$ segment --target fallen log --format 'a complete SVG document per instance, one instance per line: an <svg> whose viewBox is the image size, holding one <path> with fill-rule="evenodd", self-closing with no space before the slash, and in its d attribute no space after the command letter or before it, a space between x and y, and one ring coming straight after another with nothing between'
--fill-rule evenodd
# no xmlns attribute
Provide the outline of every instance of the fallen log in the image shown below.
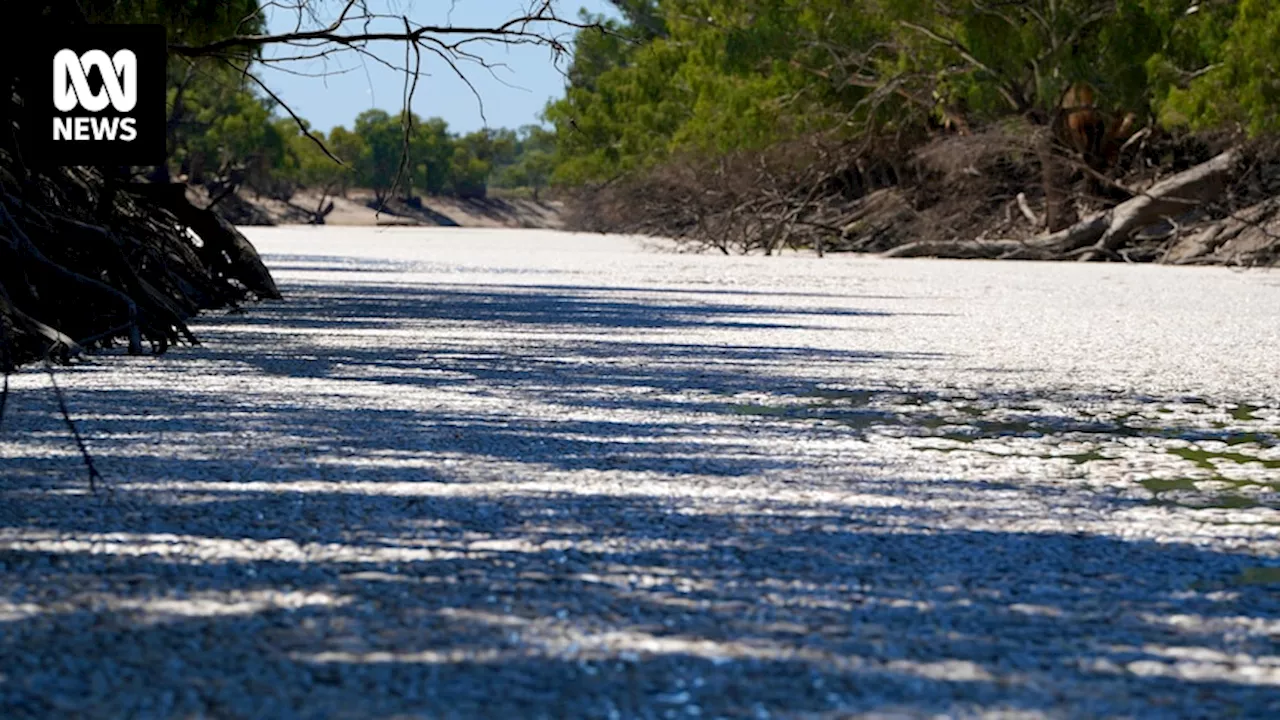
<svg viewBox="0 0 1280 720"><path fill-rule="evenodd" d="M1015 240L1002 240L986 241L965 240L961 241L920 241L899 246L880 254L880 257L893 258L930 257L952 259L993 259L1026 248L1026 244Z"/></svg>
<svg viewBox="0 0 1280 720"><path fill-rule="evenodd" d="M1097 251L1114 251L1138 230L1173 215L1179 215L1191 208L1218 197L1225 189L1225 181L1238 159L1238 151L1229 150L1208 161L1158 183L1144 193L1112 208L1110 225L1095 245ZM1082 262L1091 259L1097 253L1090 253L1081 257Z"/></svg>
<svg viewBox="0 0 1280 720"><path fill-rule="evenodd" d="M283 202L287 207L309 218L309 224L321 225L325 223L325 219L335 208L334 202L330 201L326 204L321 204L316 210L308 209L290 200Z"/></svg>
<svg viewBox="0 0 1280 720"><path fill-rule="evenodd" d="M1170 246L1161 261L1169 264L1226 263L1249 262L1254 259L1260 260L1280 246L1280 196L1267 198L1241 210L1193 229Z"/></svg>
<svg viewBox="0 0 1280 720"><path fill-rule="evenodd" d="M1111 211L1105 211L1090 216L1064 229L1028 239L1025 244L1028 248L1043 252L1047 256L1056 254L1065 255L1096 241L1105 234L1111 222Z"/></svg>
<svg viewBox="0 0 1280 720"><path fill-rule="evenodd" d="M1238 152L1233 149L1220 154L1213 159L1165 179L1137 196L1110 209L1090 216L1063 230L1029 239L1028 246L1042 249L1053 255L1066 255L1095 243L1098 250L1115 250L1139 229L1163 220L1170 215L1179 214L1220 194L1224 188L1224 179L1238 160ZM1080 257L1085 261L1097 253L1086 253Z"/></svg>
<svg viewBox="0 0 1280 720"><path fill-rule="evenodd" d="M1083 261L1102 256L1112 257L1137 231L1218 197L1225 189L1227 179L1237 165L1240 151L1233 149L1222 153L1210 160L1159 182L1146 191L1108 210L1091 215L1063 229L1031 238L1025 241L933 241L910 243L882 253L882 257L1010 258L1039 259L1064 259L1076 257Z"/></svg>

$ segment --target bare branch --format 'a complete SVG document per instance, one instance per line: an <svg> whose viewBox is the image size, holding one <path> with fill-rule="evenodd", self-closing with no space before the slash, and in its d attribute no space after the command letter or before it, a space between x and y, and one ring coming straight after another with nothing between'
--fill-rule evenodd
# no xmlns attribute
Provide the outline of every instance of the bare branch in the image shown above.
<svg viewBox="0 0 1280 720"><path fill-rule="evenodd" d="M342 167L347 167L345 163L333 154L322 141L310 132L305 121L299 116L267 85L255 75L245 69L244 76L254 81L261 89L287 112L304 135L319 147L326 156ZM228 66L235 67L231 63L227 62Z"/></svg>
<svg viewBox="0 0 1280 720"><path fill-rule="evenodd" d="M354 45L380 41L405 42L421 42L429 40L434 36L473 36L505 41L525 40L538 44L560 45L560 41L545 33L530 29L532 24L549 24L575 29L604 29L597 23L585 23L564 19L556 15L549 3L542 3L536 10L493 27L468 27L445 25L425 25L414 27L404 18L405 30L396 32L377 32L367 31L348 33L342 31L342 27L349 18L343 16L325 28L273 34L241 34L198 45L178 44L170 45L169 50L176 54L189 57L218 55L234 49L247 49L282 44L321 43L349 47ZM362 19L390 18L395 16L370 15Z"/></svg>
<svg viewBox="0 0 1280 720"><path fill-rule="evenodd" d="M964 45L954 39L943 36L926 27L900 19L900 25L923 35L936 42L946 45L974 67L991 75L997 82L997 90L1015 112L1024 112L1029 106L1020 93L1010 88L1004 76L973 55Z"/></svg>

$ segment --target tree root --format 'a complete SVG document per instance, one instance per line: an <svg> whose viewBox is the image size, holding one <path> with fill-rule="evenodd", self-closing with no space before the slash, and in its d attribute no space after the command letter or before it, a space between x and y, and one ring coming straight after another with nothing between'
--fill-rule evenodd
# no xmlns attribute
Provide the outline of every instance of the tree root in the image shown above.
<svg viewBox="0 0 1280 720"><path fill-rule="evenodd" d="M199 344L186 322L203 310L233 307L248 299L280 299L279 290L250 242L231 225L209 209L195 206L186 197L184 185L142 183L115 179L90 168L70 168L41 174L29 171L0 145L0 321L5 340L2 361L10 368L49 357L61 362L122 340L130 354L145 354L146 343L156 355L179 343Z"/></svg>

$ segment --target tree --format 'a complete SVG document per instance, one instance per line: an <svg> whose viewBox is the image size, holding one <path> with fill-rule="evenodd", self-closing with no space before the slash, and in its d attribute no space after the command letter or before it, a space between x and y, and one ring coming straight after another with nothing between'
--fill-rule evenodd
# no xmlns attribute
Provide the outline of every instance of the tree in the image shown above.
<svg viewBox="0 0 1280 720"><path fill-rule="evenodd" d="M450 189L453 195L462 199L479 199L487 196L487 180L492 167L490 163L477 155L473 149L464 143L457 143L454 148L450 166Z"/></svg>
<svg viewBox="0 0 1280 720"><path fill-rule="evenodd" d="M370 150L367 144L361 136L342 127L338 126L332 129L328 135L326 144L334 156L345 165L341 172L337 192L343 195L353 182L357 182L359 169L367 163ZM309 139L301 135L299 141Z"/></svg>
<svg viewBox="0 0 1280 720"><path fill-rule="evenodd" d="M309 138L290 120L283 119L276 122L288 141L287 159L280 171L286 180L302 187L319 192L314 209L304 208L313 216L313 222L322 223L324 217L332 207L329 197L340 192L353 172L351 168L340 165L324 154L316 144ZM331 146L335 144L331 136L337 133L337 128L327 140L322 133L312 131L314 135Z"/></svg>
<svg viewBox="0 0 1280 720"><path fill-rule="evenodd" d="M378 204L383 205L396 182L400 172L401 162L405 146L405 137L402 123L383 110L371 109L360 114L355 120L353 130L361 139L368 151L361 156L361 164L356 166L356 173L360 183L373 190Z"/></svg>
<svg viewBox="0 0 1280 720"><path fill-rule="evenodd" d="M447 192L450 188L451 166L454 150L454 141L448 130L446 122L439 118L432 118L424 121L416 121L414 125L415 130L410 147L411 163L413 168L412 181L413 186L421 189L432 196Z"/></svg>
<svg viewBox="0 0 1280 720"><path fill-rule="evenodd" d="M1167 87L1167 94L1159 104L1161 118L1167 125L1188 127L1199 130L1225 126L1241 127L1253 135L1280 132L1280 6L1265 0L1241 0L1237 3L1206 3L1204 8L1195 4L1196 12L1185 11L1172 23L1174 52L1158 54L1147 61L1148 69L1161 86ZM1180 3L1160 3L1166 14Z"/></svg>
<svg viewBox="0 0 1280 720"><path fill-rule="evenodd" d="M556 136L553 131L538 125L527 125L519 129L513 161L495 170L493 184L499 187L512 188L529 188L535 201L539 200L541 191L548 185L555 167Z"/></svg>

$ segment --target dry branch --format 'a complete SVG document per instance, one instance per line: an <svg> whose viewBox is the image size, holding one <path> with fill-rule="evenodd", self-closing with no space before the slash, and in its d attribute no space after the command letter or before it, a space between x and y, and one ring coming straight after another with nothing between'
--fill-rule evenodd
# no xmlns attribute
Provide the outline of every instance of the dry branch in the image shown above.
<svg viewBox="0 0 1280 720"><path fill-rule="evenodd" d="M1137 196L1113 208L1086 218L1066 229L1029 240L1027 246L1060 255L1075 251L1095 242L1098 250L1114 250L1132 234L1143 227L1156 223L1171 215L1181 214L1192 208L1217 196L1224 188L1225 177L1238 159L1238 151L1229 150L1206 162L1161 181Z"/></svg>
<svg viewBox="0 0 1280 720"><path fill-rule="evenodd" d="M1217 199L1223 193L1240 158L1239 149L1231 149L1205 162L1157 183L1144 192L1110 209L1092 214L1066 228L1022 241L978 241L967 239L948 241L923 241L896 247L884 253L884 257L919 257L923 256L957 258L980 257L1015 257L1045 259L1079 258L1086 261L1100 256L1113 257L1137 231Z"/></svg>

